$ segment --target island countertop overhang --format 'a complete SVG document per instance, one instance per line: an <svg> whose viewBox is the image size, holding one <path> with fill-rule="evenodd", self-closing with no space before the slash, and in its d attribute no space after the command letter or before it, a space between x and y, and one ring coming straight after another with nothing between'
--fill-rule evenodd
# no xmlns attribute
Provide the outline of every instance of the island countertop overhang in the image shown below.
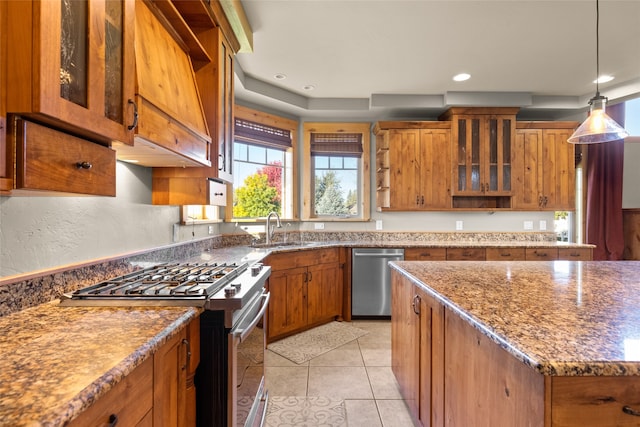
<svg viewBox="0 0 640 427"><path fill-rule="evenodd" d="M508 261L484 262L462 261L434 262L391 262L393 270L398 271L439 301L447 308L463 318L515 357L545 375L556 376L619 376L640 375L640 262L626 261L605 262L553 261L512 262Z"/></svg>

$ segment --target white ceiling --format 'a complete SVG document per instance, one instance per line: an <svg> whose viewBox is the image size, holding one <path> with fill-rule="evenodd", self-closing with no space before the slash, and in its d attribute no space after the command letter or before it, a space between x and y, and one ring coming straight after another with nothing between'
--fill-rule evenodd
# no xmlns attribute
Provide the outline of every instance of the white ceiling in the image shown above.
<svg viewBox="0 0 640 427"><path fill-rule="evenodd" d="M520 106L522 118L552 119L566 117L586 108L588 100L595 94L596 56L596 0L504 0L500 1L420 0L241 0L254 36L254 52L237 54L236 69L236 100L242 104L259 106L304 119L347 119L351 120L408 119L431 119L450 106ZM600 0L600 72L616 77L612 82L600 85L601 92L613 101L640 96L640 0ZM451 78L460 71L472 74L470 80L456 84ZM285 74L287 79L274 79L275 74ZM304 85L314 85L314 90L303 90Z"/></svg>

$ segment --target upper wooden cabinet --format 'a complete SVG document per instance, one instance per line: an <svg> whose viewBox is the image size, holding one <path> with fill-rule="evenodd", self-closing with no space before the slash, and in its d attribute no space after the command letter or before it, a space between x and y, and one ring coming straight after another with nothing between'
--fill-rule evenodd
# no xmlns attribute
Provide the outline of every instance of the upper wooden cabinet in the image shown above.
<svg viewBox="0 0 640 427"><path fill-rule="evenodd" d="M130 145L133 137L134 114L134 62L133 58L134 0L92 2L63 0L7 1L7 63L12 64L7 69L7 112L21 114L52 126L107 145L114 139Z"/></svg>
<svg viewBox="0 0 640 427"><path fill-rule="evenodd" d="M515 130L517 108L451 108L441 116L441 120L451 120L453 181L452 190L454 208L509 208L509 197L512 193L512 149ZM492 197L492 203L480 202L477 197Z"/></svg>
<svg viewBox="0 0 640 427"><path fill-rule="evenodd" d="M450 164L449 157L451 140L448 122L379 122L374 129L376 136L376 183L377 207L378 211L389 210L430 210L451 208L450 185ZM402 125L408 128L395 128Z"/></svg>
<svg viewBox="0 0 640 427"><path fill-rule="evenodd" d="M136 103L138 110L138 118L133 147L118 143L114 144L119 159L129 161L146 166L211 166L210 149L211 140L195 78L192 56L206 63L208 57L172 3L166 0L149 3L142 0L135 0L135 33Z"/></svg>
<svg viewBox="0 0 640 427"><path fill-rule="evenodd" d="M575 210L575 146L566 142L579 123L573 122L518 122L514 150L513 174L514 178L514 196L512 200L512 209L531 210Z"/></svg>
<svg viewBox="0 0 640 427"><path fill-rule="evenodd" d="M13 161L6 146L6 128L7 124L6 109L6 66L7 62L6 57L6 41L7 37L6 26L7 28L6 18L7 2L2 1L0 4L0 192L7 191L12 188L12 179L11 175Z"/></svg>

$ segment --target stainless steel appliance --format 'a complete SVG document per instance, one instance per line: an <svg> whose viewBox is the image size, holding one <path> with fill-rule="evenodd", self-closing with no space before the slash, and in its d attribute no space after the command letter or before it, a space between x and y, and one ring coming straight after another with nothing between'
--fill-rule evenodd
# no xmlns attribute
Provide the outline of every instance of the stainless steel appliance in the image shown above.
<svg viewBox="0 0 640 427"><path fill-rule="evenodd" d="M195 378L196 390L196 421L198 426L225 426L230 427L263 425L267 404L268 395L264 387L265 314L268 306L270 294L265 289L265 284L270 274L270 267L257 263L251 266L247 264L178 263L156 265L87 287L64 296L61 301L62 305L109 306L197 306L205 309L200 318L200 364L197 369Z"/></svg>
<svg viewBox="0 0 640 427"><path fill-rule="evenodd" d="M389 261L404 260L404 249L398 248L353 248L352 253L352 316L391 316L391 284L390 271L388 265Z"/></svg>

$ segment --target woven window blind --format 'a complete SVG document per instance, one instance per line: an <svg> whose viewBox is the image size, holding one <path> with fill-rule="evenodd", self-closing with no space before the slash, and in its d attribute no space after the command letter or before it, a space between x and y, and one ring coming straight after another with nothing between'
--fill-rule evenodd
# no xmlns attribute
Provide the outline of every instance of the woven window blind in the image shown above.
<svg viewBox="0 0 640 427"><path fill-rule="evenodd" d="M311 155L319 155L328 156L335 155L349 157L361 157L363 152L362 143L362 134L358 133L311 133Z"/></svg>
<svg viewBox="0 0 640 427"><path fill-rule="evenodd" d="M241 119L236 118L234 128L235 140L246 143L280 149L292 148L291 133L289 130L283 129Z"/></svg>

